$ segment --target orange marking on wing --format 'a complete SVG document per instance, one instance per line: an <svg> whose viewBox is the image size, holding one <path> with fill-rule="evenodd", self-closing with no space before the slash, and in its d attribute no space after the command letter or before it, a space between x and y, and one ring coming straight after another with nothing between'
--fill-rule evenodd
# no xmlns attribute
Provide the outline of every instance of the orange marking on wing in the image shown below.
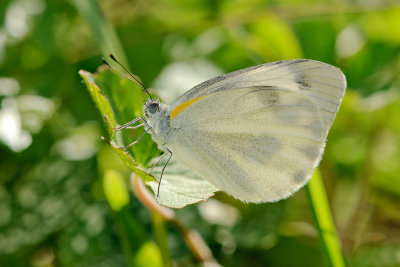
<svg viewBox="0 0 400 267"><path fill-rule="evenodd" d="M208 95L193 99L183 103L175 108L171 113L170 117L170 121L172 119L179 114L179 113L192 104L204 98Z"/></svg>

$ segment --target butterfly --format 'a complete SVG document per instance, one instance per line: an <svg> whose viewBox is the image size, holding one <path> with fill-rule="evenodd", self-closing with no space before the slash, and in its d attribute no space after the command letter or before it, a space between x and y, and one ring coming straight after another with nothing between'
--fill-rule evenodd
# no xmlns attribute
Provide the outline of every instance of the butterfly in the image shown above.
<svg viewBox="0 0 400 267"><path fill-rule="evenodd" d="M243 69L219 76L199 84L185 93L169 106L153 98L139 81L132 75L133 80L150 96L143 106L144 116L133 120L115 129L128 128L141 120L145 130L144 134L150 133L153 139L169 158L161 171L160 182L164 171L172 156L219 189L245 202L271 202L286 198L306 184L320 161L324 151L327 135L337 113L346 90L346 78L340 69L322 62L306 59L297 59L273 62ZM142 136L128 147L140 141ZM111 55L113 61L119 62Z"/></svg>

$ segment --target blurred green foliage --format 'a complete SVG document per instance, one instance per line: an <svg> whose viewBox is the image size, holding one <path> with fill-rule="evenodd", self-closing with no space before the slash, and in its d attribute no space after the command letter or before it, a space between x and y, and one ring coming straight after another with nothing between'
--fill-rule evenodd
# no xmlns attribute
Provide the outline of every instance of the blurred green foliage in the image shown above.
<svg viewBox="0 0 400 267"><path fill-rule="evenodd" d="M80 68L94 73L101 64L102 53L115 53L150 88L168 102L198 83L219 74L270 61L303 57L323 61L340 67L347 76L349 88L328 138L325 155L320 167L348 266L400 266L400 5L389 1L263 1L259 0L211 1L184 1L174 0L152 1L103 0L98 3L107 20L117 31L114 37L111 25L104 33L94 32L97 17L87 17L98 9L95 1L2 0L0 6L0 266L161 266L166 252L159 235L165 227L170 257L177 266L190 266L198 264L179 231L173 225L158 223L133 193L129 194L129 202L123 197L113 198L114 190L129 190L128 178L130 171L111 148L99 138L108 134L104 122L78 74ZM321 266L324 261L305 191L301 190L289 199L275 203L258 205L241 203L222 193L207 202L177 210L176 218L189 227L197 230L206 241L216 260L223 266ZM114 110L117 123L122 124L138 116L122 117L134 102L129 99L146 97L133 85L130 91L118 92L118 78L110 91L102 87L110 102L117 101L113 95L127 94L122 103L112 105L125 110ZM145 164L150 159L155 148L140 147L132 151L138 163ZM111 42L106 44L98 37L102 35ZM134 137L128 130L122 138ZM115 45L119 38L123 48Z"/></svg>

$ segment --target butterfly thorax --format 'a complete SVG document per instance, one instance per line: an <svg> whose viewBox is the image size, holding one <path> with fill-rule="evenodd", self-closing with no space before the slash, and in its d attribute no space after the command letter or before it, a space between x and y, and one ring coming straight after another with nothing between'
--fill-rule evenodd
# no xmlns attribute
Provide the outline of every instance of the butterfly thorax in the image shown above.
<svg viewBox="0 0 400 267"><path fill-rule="evenodd" d="M144 104L144 113L147 118L147 123L149 128L151 128L150 132L154 141L155 141L161 146L165 144L169 143L172 130L170 124L170 108L168 105L162 104L157 101L149 102L149 101Z"/></svg>

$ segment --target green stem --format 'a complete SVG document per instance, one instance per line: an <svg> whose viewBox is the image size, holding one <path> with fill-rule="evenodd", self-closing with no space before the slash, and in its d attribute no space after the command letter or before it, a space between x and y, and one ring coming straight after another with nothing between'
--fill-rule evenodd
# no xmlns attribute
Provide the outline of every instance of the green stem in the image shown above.
<svg viewBox="0 0 400 267"><path fill-rule="evenodd" d="M322 179L320 173L317 168L310 181L306 187L307 190L311 208L314 216L315 221L320 237L323 249L327 257L330 266L335 267L342 267L346 266L344 258L341 249L341 244L333 221L328 202Z"/></svg>
<svg viewBox="0 0 400 267"><path fill-rule="evenodd" d="M170 267L171 265L171 258L168 246L168 242L167 233L164 221L162 217L158 214L157 213L153 213L153 230L156 241L160 249L162 255L163 265L165 267Z"/></svg>

